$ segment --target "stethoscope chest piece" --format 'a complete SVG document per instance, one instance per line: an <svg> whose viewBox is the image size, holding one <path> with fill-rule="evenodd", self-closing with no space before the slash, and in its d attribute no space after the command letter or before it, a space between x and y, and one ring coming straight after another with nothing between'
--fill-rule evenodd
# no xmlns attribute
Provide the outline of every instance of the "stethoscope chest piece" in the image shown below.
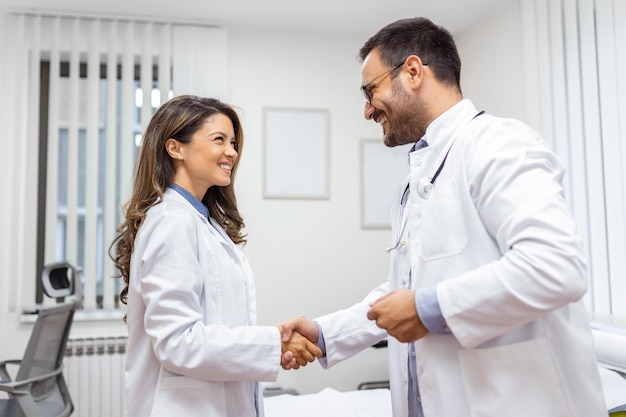
<svg viewBox="0 0 626 417"><path fill-rule="evenodd" d="M423 177L418 181L417 186L417 192L419 196L423 199L427 200L429 198L433 188L433 185L430 178L428 177Z"/></svg>

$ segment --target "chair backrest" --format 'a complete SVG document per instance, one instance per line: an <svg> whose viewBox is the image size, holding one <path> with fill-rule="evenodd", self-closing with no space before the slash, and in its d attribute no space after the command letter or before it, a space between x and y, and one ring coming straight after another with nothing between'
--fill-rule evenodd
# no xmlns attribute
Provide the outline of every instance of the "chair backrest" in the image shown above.
<svg viewBox="0 0 626 417"><path fill-rule="evenodd" d="M40 279L45 294L62 302L38 306L37 317L22 359L2 362L3 375L8 379L0 384L0 388L9 395L9 399L0 399L0 416L43 417L69 417L74 409L73 403L62 372L63 358L75 311L82 301L81 297L69 297L76 294L76 270L68 263L55 263L45 267ZM15 379L10 378L4 367L6 363L20 364ZM69 302L66 297L74 298Z"/></svg>
<svg viewBox="0 0 626 417"><path fill-rule="evenodd" d="M38 316L34 326L25 352L16 377L16 381L20 381L40 376L53 371L61 366L76 306L74 302L70 302L49 307L43 308L38 312Z"/></svg>
<svg viewBox="0 0 626 417"><path fill-rule="evenodd" d="M40 280L43 291L49 298L58 299L74 296L74 300L50 306L41 306L16 378L17 381L33 378L52 372L61 366L67 341L73 320L73 316L81 301L80 284L75 267L67 262L63 261L50 263L45 265L40 276Z"/></svg>

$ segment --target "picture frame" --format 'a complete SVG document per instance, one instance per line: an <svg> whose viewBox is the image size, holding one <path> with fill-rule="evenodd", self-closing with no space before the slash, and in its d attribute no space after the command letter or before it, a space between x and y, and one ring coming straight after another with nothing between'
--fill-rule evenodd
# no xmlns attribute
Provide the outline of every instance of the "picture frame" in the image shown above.
<svg viewBox="0 0 626 417"><path fill-rule="evenodd" d="M391 148L386 146L381 139L362 139L360 143L361 153L361 228L366 229L391 229L390 209L397 192L403 180L408 174L409 170L408 159L408 152L411 145L400 146Z"/></svg>
<svg viewBox="0 0 626 417"><path fill-rule="evenodd" d="M329 130L329 123L330 115L328 110L320 109L301 109L268 107L263 109L264 153L263 182L263 197L269 199L330 199Z"/></svg>

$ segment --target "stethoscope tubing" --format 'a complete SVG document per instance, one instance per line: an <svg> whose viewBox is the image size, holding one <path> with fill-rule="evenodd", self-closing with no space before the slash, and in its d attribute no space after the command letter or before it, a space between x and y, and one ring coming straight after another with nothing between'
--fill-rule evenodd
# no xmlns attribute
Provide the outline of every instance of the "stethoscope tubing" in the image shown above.
<svg viewBox="0 0 626 417"><path fill-rule="evenodd" d="M435 185L435 182L440 174L445 164L450 151L456 140L456 136L455 136L449 146L442 160L434 174L431 178L427 177L424 177L419 180L417 186L417 193L425 200L429 199L431 192ZM386 252L390 252L397 249L402 243L402 237L404 233L407 222L404 219L405 206L408 199L410 189L408 182L401 197L400 204L400 214L398 220L398 226L395 230L400 230L396 237L396 242L394 246L385 248ZM473 117L470 121L485 113L483 109Z"/></svg>

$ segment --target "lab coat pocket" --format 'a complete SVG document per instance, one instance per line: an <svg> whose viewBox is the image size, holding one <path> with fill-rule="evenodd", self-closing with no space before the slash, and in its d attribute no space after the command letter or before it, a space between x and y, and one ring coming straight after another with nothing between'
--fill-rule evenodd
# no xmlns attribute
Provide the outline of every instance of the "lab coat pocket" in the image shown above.
<svg viewBox="0 0 626 417"><path fill-rule="evenodd" d="M459 351L459 358L469 406L473 417L490 417L497 415L512 417L569 417L576 415L572 408L571 402L563 387L564 383L562 375L557 368L547 339L543 338L504 346Z"/></svg>
<svg viewBox="0 0 626 417"><path fill-rule="evenodd" d="M223 384L217 384L173 373L166 370L162 366L152 408L151 417L192 416L202 416L225 415L223 404L218 400L227 397L223 391Z"/></svg>
<svg viewBox="0 0 626 417"><path fill-rule="evenodd" d="M421 255L424 261L430 261L460 253L465 247L468 241L462 208L457 197L457 186L455 181L442 181L437 183L430 198L425 205L425 213L421 227L423 231L421 238Z"/></svg>

